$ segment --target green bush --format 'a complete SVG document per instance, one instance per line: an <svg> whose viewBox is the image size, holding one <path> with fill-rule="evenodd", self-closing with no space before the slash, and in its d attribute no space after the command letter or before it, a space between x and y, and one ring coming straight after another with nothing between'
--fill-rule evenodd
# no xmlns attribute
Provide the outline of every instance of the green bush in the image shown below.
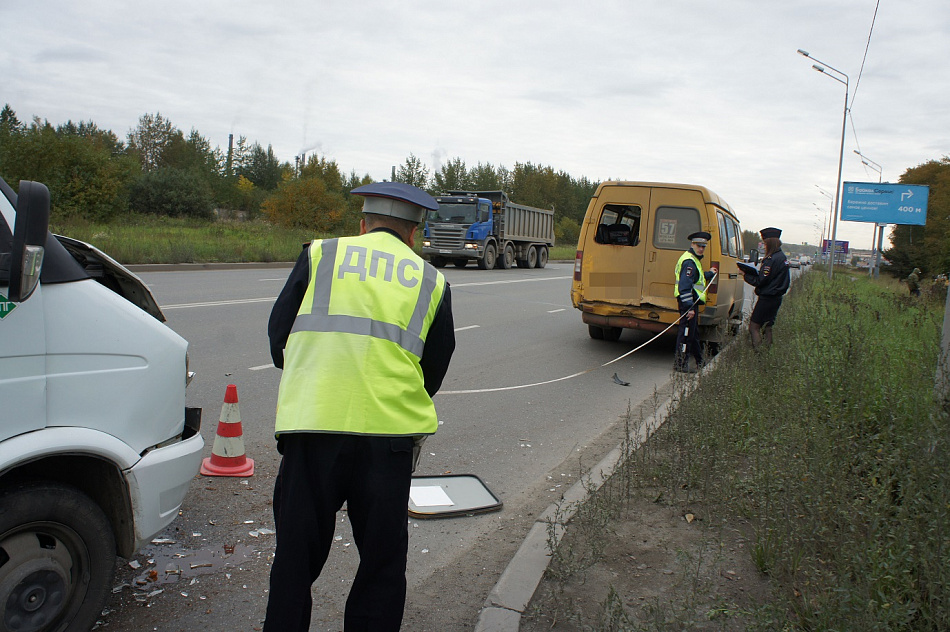
<svg viewBox="0 0 950 632"><path fill-rule="evenodd" d="M210 187L193 173L175 168L161 168L143 174L132 186L130 194L130 205L135 212L172 217L182 217L211 220L213 212L213 199Z"/></svg>

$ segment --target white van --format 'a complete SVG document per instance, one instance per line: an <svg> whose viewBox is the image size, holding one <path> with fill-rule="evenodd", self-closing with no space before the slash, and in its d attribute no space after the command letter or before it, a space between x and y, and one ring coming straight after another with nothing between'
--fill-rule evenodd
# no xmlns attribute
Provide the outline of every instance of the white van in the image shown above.
<svg viewBox="0 0 950 632"><path fill-rule="evenodd" d="M87 630L93 625L111 591L116 555L129 557L175 518L200 463L203 441L199 432L201 408L185 408L185 391L188 380L187 342L163 324L164 318L149 290L135 275L90 245L48 234L49 192L43 184L22 181L17 194L0 178L0 630Z"/></svg>

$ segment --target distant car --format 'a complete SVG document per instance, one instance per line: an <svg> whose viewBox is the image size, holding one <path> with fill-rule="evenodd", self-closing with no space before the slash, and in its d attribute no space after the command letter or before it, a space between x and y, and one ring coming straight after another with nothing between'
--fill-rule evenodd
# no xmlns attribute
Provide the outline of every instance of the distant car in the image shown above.
<svg viewBox="0 0 950 632"><path fill-rule="evenodd" d="M789 266L792 268L801 268L801 264L799 260L800 259L791 259L793 260L789 260Z"/></svg>

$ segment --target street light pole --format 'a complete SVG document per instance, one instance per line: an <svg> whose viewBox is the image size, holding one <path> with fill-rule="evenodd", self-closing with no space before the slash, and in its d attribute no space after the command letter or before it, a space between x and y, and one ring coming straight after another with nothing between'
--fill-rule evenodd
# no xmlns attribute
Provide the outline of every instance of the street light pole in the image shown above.
<svg viewBox="0 0 950 632"><path fill-rule="evenodd" d="M834 212L834 205L835 197L830 193L826 191L816 184L815 185L821 194L829 198L829 210L826 224L829 226L833 220ZM830 242L829 249L830 254L829 257L829 262L833 262L835 247L834 242ZM825 239L830 238L830 228L829 231L824 231Z"/></svg>
<svg viewBox="0 0 950 632"><path fill-rule="evenodd" d="M873 265L871 271L871 275L874 279L879 277L879 265L883 241L883 233L885 224L875 224L872 234ZM882 179L883 167L863 154L858 149L853 152L861 158L864 165L879 173L879 183L882 183Z"/></svg>
<svg viewBox="0 0 950 632"><path fill-rule="evenodd" d="M833 278L834 263L836 258L836 237L837 221L840 209L841 183L843 160L843 154L846 132L849 92L849 78L847 74L813 57L806 51L798 49L798 53L817 62L812 67L819 72L843 84L846 88L845 93L839 160L835 205L835 212L832 224L832 259L829 268L829 279ZM831 72L843 76L843 80Z"/></svg>

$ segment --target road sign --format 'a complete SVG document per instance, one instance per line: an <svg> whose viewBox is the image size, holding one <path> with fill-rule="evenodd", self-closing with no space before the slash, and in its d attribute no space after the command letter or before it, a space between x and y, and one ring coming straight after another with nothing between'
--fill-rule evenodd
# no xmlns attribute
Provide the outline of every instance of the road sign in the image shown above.
<svg viewBox="0 0 950 632"><path fill-rule="evenodd" d="M886 183L872 183L844 182L841 210L841 221L871 222L881 224L925 225L929 192L929 186Z"/></svg>

